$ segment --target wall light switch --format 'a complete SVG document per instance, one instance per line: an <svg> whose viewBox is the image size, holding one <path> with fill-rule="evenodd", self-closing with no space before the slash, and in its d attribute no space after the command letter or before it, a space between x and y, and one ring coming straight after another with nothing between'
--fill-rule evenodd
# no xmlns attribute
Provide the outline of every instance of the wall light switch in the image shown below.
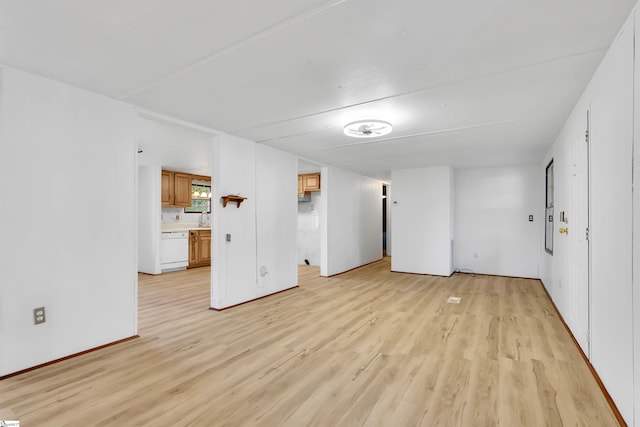
<svg viewBox="0 0 640 427"><path fill-rule="evenodd" d="M568 218L565 213L565 211L561 211L560 214L560 221L566 223L568 223Z"/></svg>
<svg viewBox="0 0 640 427"><path fill-rule="evenodd" d="M226 234L225 242L228 243L232 242L231 241L231 234Z"/></svg>
<svg viewBox="0 0 640 427"><path fill-rule="evenodd" d="M529 215L529 222L533 222L533 215Z"/></svg>

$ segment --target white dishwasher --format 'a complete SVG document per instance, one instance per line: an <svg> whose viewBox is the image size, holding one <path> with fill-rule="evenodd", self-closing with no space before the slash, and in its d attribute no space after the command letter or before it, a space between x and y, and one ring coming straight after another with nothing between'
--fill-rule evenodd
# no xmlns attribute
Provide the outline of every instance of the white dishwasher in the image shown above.
<svg viewBox="0 0 640 427"><path fill-rule="evenodd" d="M188 232L184 231L176 231L174 232L162 232L160 248L160 259L162 272L186 269L188 265Z"/></svg>

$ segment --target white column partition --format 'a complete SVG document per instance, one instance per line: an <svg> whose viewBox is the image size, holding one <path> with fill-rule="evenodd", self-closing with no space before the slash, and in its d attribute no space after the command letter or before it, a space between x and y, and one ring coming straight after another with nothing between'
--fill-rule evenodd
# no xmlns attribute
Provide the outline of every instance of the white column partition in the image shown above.
<svg viewBox="0 0 640 427"><path fill-rule="evenodd" d="M428 168L397 170L392 171L392 180L393 190L391 202L393 238L392 243L392 271L448 276L452 273L453 209L453 171L448 165Z"/></svg>

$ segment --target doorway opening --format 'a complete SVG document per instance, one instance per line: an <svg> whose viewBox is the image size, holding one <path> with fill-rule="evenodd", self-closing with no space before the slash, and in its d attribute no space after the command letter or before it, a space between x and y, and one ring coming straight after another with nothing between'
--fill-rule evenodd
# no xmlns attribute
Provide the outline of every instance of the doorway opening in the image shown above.
<svg viewBox="0 0 640 427"><path fill-rule="evenodd" d="M211 199L213 148L212 134L185 123L153 114L141 112L138 117L137 196L137 211L138 221L137 230L138 272L150 275L144 282L172 283L175 288L183 281L178 276L199 277L198 281L202 286L194 296L203 305L208 307L211 299L211 222L213 215Z"/></svg>
<svg viewBox="0 0 640 427"><path fill-rule="evenodd" d="M382 247L383 257L387 257L387 209L388 205L387 200L387 185L383 183L382 188Z"/></svg>
<svg viewBox="0 0 640 427"><path fill-rule="evenodd" d="M322 166L300 159L298 159L298 221L297 244L297 257L298 265L314 276L319 276L322 262L321 239L323 194L321 184Z"/></svg>

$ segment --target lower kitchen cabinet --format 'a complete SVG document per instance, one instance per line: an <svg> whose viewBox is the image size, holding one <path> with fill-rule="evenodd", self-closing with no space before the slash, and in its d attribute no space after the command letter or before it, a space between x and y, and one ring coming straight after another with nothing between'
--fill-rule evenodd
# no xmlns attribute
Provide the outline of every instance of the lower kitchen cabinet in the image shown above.
<svg viewBox="0 0 640 427"><path fill-rule="evenodd" d="M191 230L189 233L189 268L205 266L211 265L211 230Z"/></svg>

